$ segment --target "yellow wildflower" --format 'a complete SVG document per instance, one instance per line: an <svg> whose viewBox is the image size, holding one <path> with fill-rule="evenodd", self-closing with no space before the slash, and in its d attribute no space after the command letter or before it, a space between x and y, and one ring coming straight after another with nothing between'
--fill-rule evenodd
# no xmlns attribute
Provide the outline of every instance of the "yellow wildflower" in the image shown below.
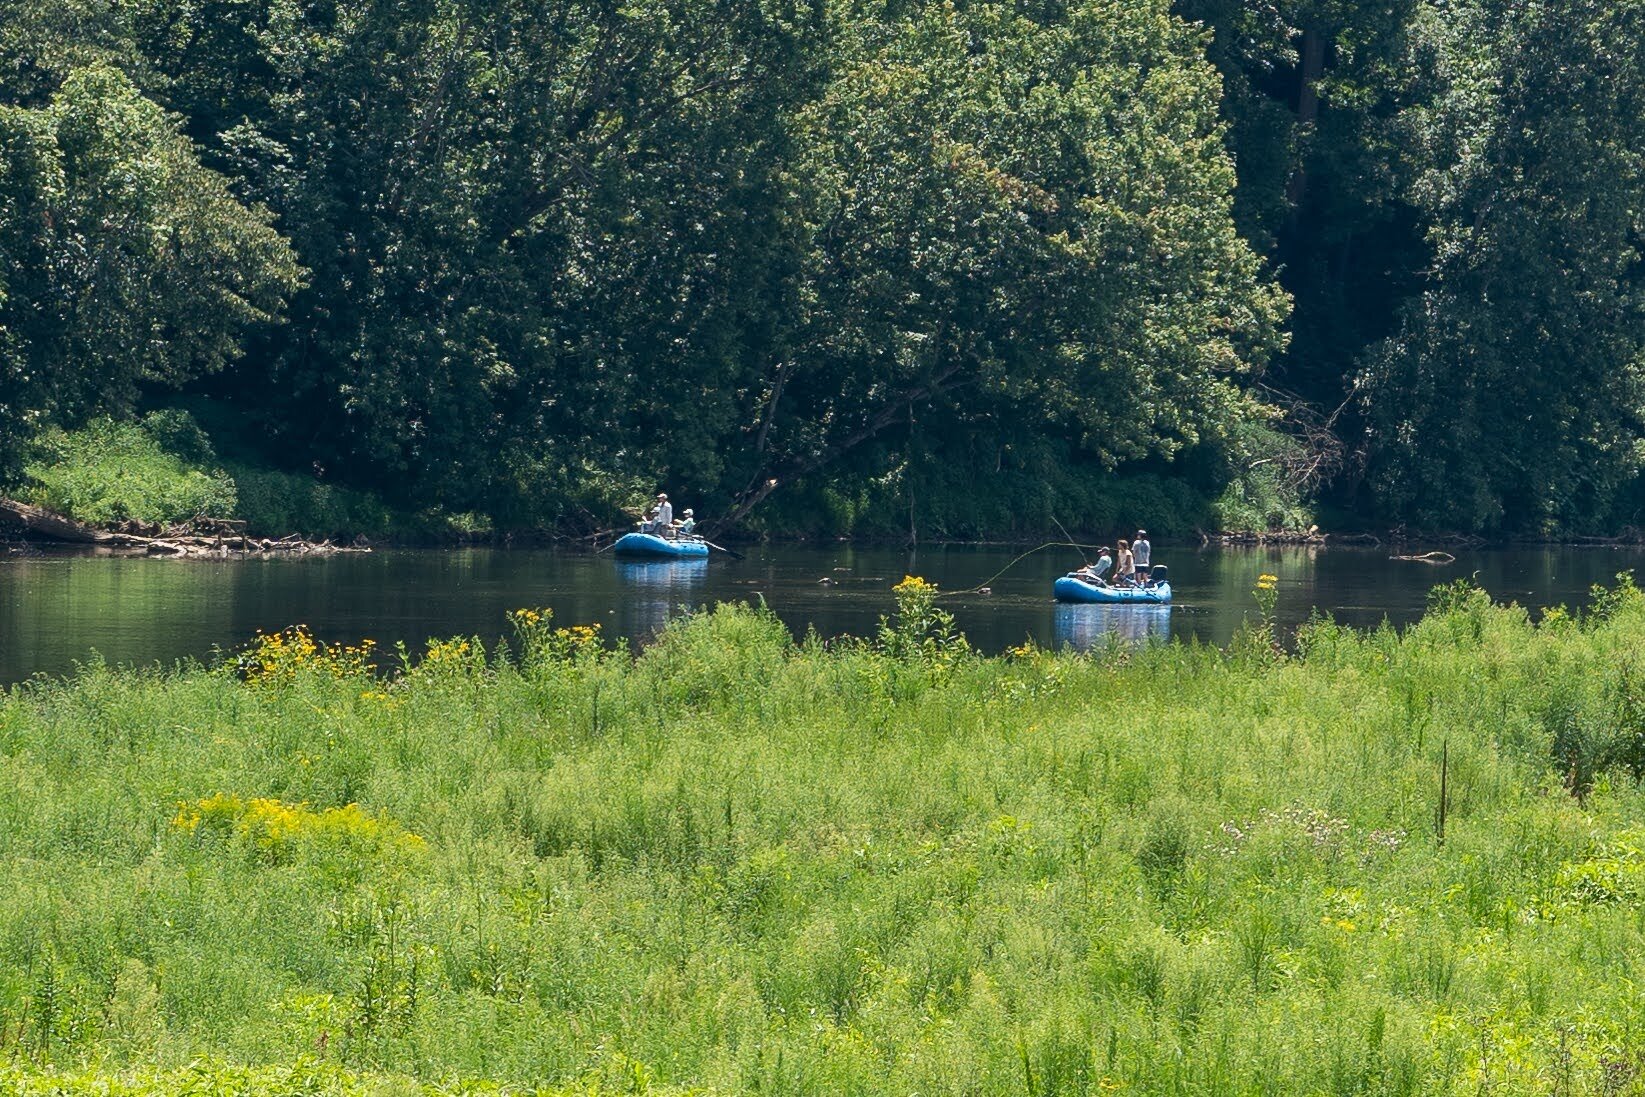
<svg viewBox="0 0 1645 1097"><path fill-rule="evenodd" d="M203 831L245 839L260 856L281 862L300 849L315 845L344 845L365 846L381 850L417 851L426 845L423 839L388 820L369 815L354 802L339 808L313 809L306 802L290 803L273 798L246 798L220 793L194 801L180 803L172 827L194 835Z"/></svg>

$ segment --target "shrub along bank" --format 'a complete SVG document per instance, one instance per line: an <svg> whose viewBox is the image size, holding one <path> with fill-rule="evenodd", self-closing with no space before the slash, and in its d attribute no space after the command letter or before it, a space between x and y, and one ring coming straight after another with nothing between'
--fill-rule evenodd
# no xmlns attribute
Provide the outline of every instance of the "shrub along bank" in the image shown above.
<svg viewBox="0 0 1645 1097"><path fill-rule="evenodd" d="M1645 874L1645 599L1625 581L1580 620L1556 610L1540 622L1463 587L1441 590L1428 617L1403 633L1315 623L1282 655L1259 618L1227 651L1187 644L981 658L967 650L925 585L909 581L882 636L862 644L795 643L771 615L733 606L680 621L638 657L523 610L506 653L472 639L432 643L391 678L375 675L369 648L332 649L298 630L259 639L231 666L160 673L88 668L75 678L13 688L0 709L0 1025L11 1085L85 1092L85 1072L145 1085L206 1055L229 1092L416 1092L410 1081L792 1093L1639 1093ZM333 1072L308 1089L280 1088L289 1071Z"/></svg>
<svg viewBox="0 0 1645 1097"><path fill-rule="evenodd" d="M19 481L9 489L20 498L94 527L169 526L209 518L243 519L252 534L265 536L352 537L357 535L439 541L486 531L486 523L470 515L452 515L432 507L416 515L391 506L375 494L324 481L313 475L275 469L251 460L220 460L214 442L186 410L166 409L133 421L95 420L77 430L48 429L33 441Z"/></svg>

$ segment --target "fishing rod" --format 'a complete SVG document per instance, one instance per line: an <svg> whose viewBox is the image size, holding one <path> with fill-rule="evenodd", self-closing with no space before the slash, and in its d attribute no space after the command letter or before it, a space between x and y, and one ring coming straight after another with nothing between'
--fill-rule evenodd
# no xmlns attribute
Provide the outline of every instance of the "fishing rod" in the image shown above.
<svg viewBox="0 0 1645 1097"><path fill-rule="evenodd" d="M1030 556L1049 548L1067 547L1079 550L1083 554L1094 546L1078 543L1057 518L1051 515L1053 522L1068 540L1063 542L1047 542L1021 553L998 572L974 587L960 590L939 592L938 597L944 597L980 593L1023 560Z"/></svg>
<svg viewBox="0 0 1645 1097"><path fill-rule="evenodd" d="M1069 538L1070 547L1080 548L1083 552L1098 546L1093 546L1074 543L1072 536L1053 514L1051 517L1054 524L1056 524L1065 537Z"/></svg>
<svg viewBox="0 0 1645 1097"><path fill-rule="evenodd" d="M1052 541L1039 545L1020 554L999 571L974 587L951 591L939 591L937 597L946 597L980 593L1026 558L1045 549L1063 547L1083 550L1088 547L1071 541L1065 542Z"/></svg>

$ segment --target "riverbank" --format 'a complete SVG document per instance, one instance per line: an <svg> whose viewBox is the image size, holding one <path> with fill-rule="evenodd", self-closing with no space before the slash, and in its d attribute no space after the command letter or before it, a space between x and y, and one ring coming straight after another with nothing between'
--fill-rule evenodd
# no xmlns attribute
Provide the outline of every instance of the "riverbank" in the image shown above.
<svg viewBox="0 0 1645 1097"><path fill-rule="evenodd" d="M587 470L587 482L540 483L471 493L462 504L404 493L389 498L283 452L281 467L248 436L246 425L211 404L195 404L201 419L181 408L161 409L130 421L94 420L75 430L45 429L28 446L0 493L98 531L152 537L172 527L229 524L254 536L421 547L460 544L601 544L625 530L659 484ZM792 484L725 529L715 525L733 505L723 493L691 499L712 536L749 542L828 543L844 538L862 544L1012 541L1027 544L1068 537L1063 528L1094 543L1128 535L1143 523L1158 537L1186 539L1223 526L1269 530L1255 537L1276 541L1305 537L1311 519L1301 500L1259 491L1254 501L1221 499L1205 485L1154 473L1113 474L1107 470L1060 468L1038 475L1015 469L983 484L965 479L944 485L921 483L916 506L912 486L897 479ZM29 526L38 535L51 535L49 524ZM687 485L662 485L689 494Z"/></svg>
<svg viewBox="0 0 1645 1097"><path fill-rule="evenodd" d="M980 658L950 637L917 587L878 641L799 645L771 615L730 607L676 623L638 658L599 646L596 631L519 615L508 656L464 639L431 644L392 679L370 674L364 652L318 646L298 632L264 639L229 669L133 674L101 669L13 690L0 703L0 870L11 884L0 902L0 1019L25 1071L176 1069L202 1055L270 1071L300 1062L421 1079L811 1093L1168 1091L1468 1093L1536 1091L1557 1075L1570 1092L1595 1092L1638 1069L1636 967L1645 939L1634 908L1645 887L1641 669L1645 599L1624 584L1581 620L1553 613L1540 624L1458 586L1404 633L1311 625L1288 657L1248 630L1226 650L1177 644Z"/></svg>
<svg viewBox="0 0 1645 1097"><path fill-rule="evenodd" d="M601 547L630 527L624 510L635 511L654 485L633 483L585 498L535 497L528 506L519 500L492 513L428 505L409 507L308 471L272 468L245 439L222 433L210 438L188 413L172 408L130 422L96 421L77 431L45 431L28 449L20 474L0 492L101 533L152 538L177 529L214 536L225 529L269 542L297 538L312 544L448 547L467 545ZM1021 475L989 486L954 482L916 507L892 484L854 490L828 485L799 485L775 497L736 528L711 532L717 539L739 543L898 545L1033 545L1070 539L1096 545L1146 526L1156 540L1222 545L1310 545L1339 544L1440 547L1545 544L1634 545L1645 543L1645 531L1624 528L1609 536L1491 539L1442 531L1423 533L1402 527L1372 530L1353 514L1337 513L1323 530L1304 500L1260 491L1254 501L1216 497L1179 479L1152 474L1069 476L1066 471L1054 484ZM0 539L26 527L0 506ZM716 518L710 500L694 500L711 531ZM49 524L30 529L34 536L54 536Z"/></svg>

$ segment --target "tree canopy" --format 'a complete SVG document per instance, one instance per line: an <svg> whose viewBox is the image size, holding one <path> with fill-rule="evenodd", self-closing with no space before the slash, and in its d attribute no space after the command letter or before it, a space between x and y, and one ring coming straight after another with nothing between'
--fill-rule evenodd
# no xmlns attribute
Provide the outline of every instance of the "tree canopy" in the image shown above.
<svg viewBox="0 0 1645 1097"><path fill-rule="evenodd" d="M202 398L257 460L378 492L398 503L485 512L504 525L597 525L650 485L665 482L733 522L780 529L807 509L884 527L891 512L972 534L1149 506L1195 522L1279 522L1310 491L1359 520L1510 534L1637 524L1640 500L1641 10L1636 2L1496 0L1014 0L542 0L293 3L288 0L0 0L0 451L53 426ZM1216 497L1259 502L1206 515Z"/></svg>

